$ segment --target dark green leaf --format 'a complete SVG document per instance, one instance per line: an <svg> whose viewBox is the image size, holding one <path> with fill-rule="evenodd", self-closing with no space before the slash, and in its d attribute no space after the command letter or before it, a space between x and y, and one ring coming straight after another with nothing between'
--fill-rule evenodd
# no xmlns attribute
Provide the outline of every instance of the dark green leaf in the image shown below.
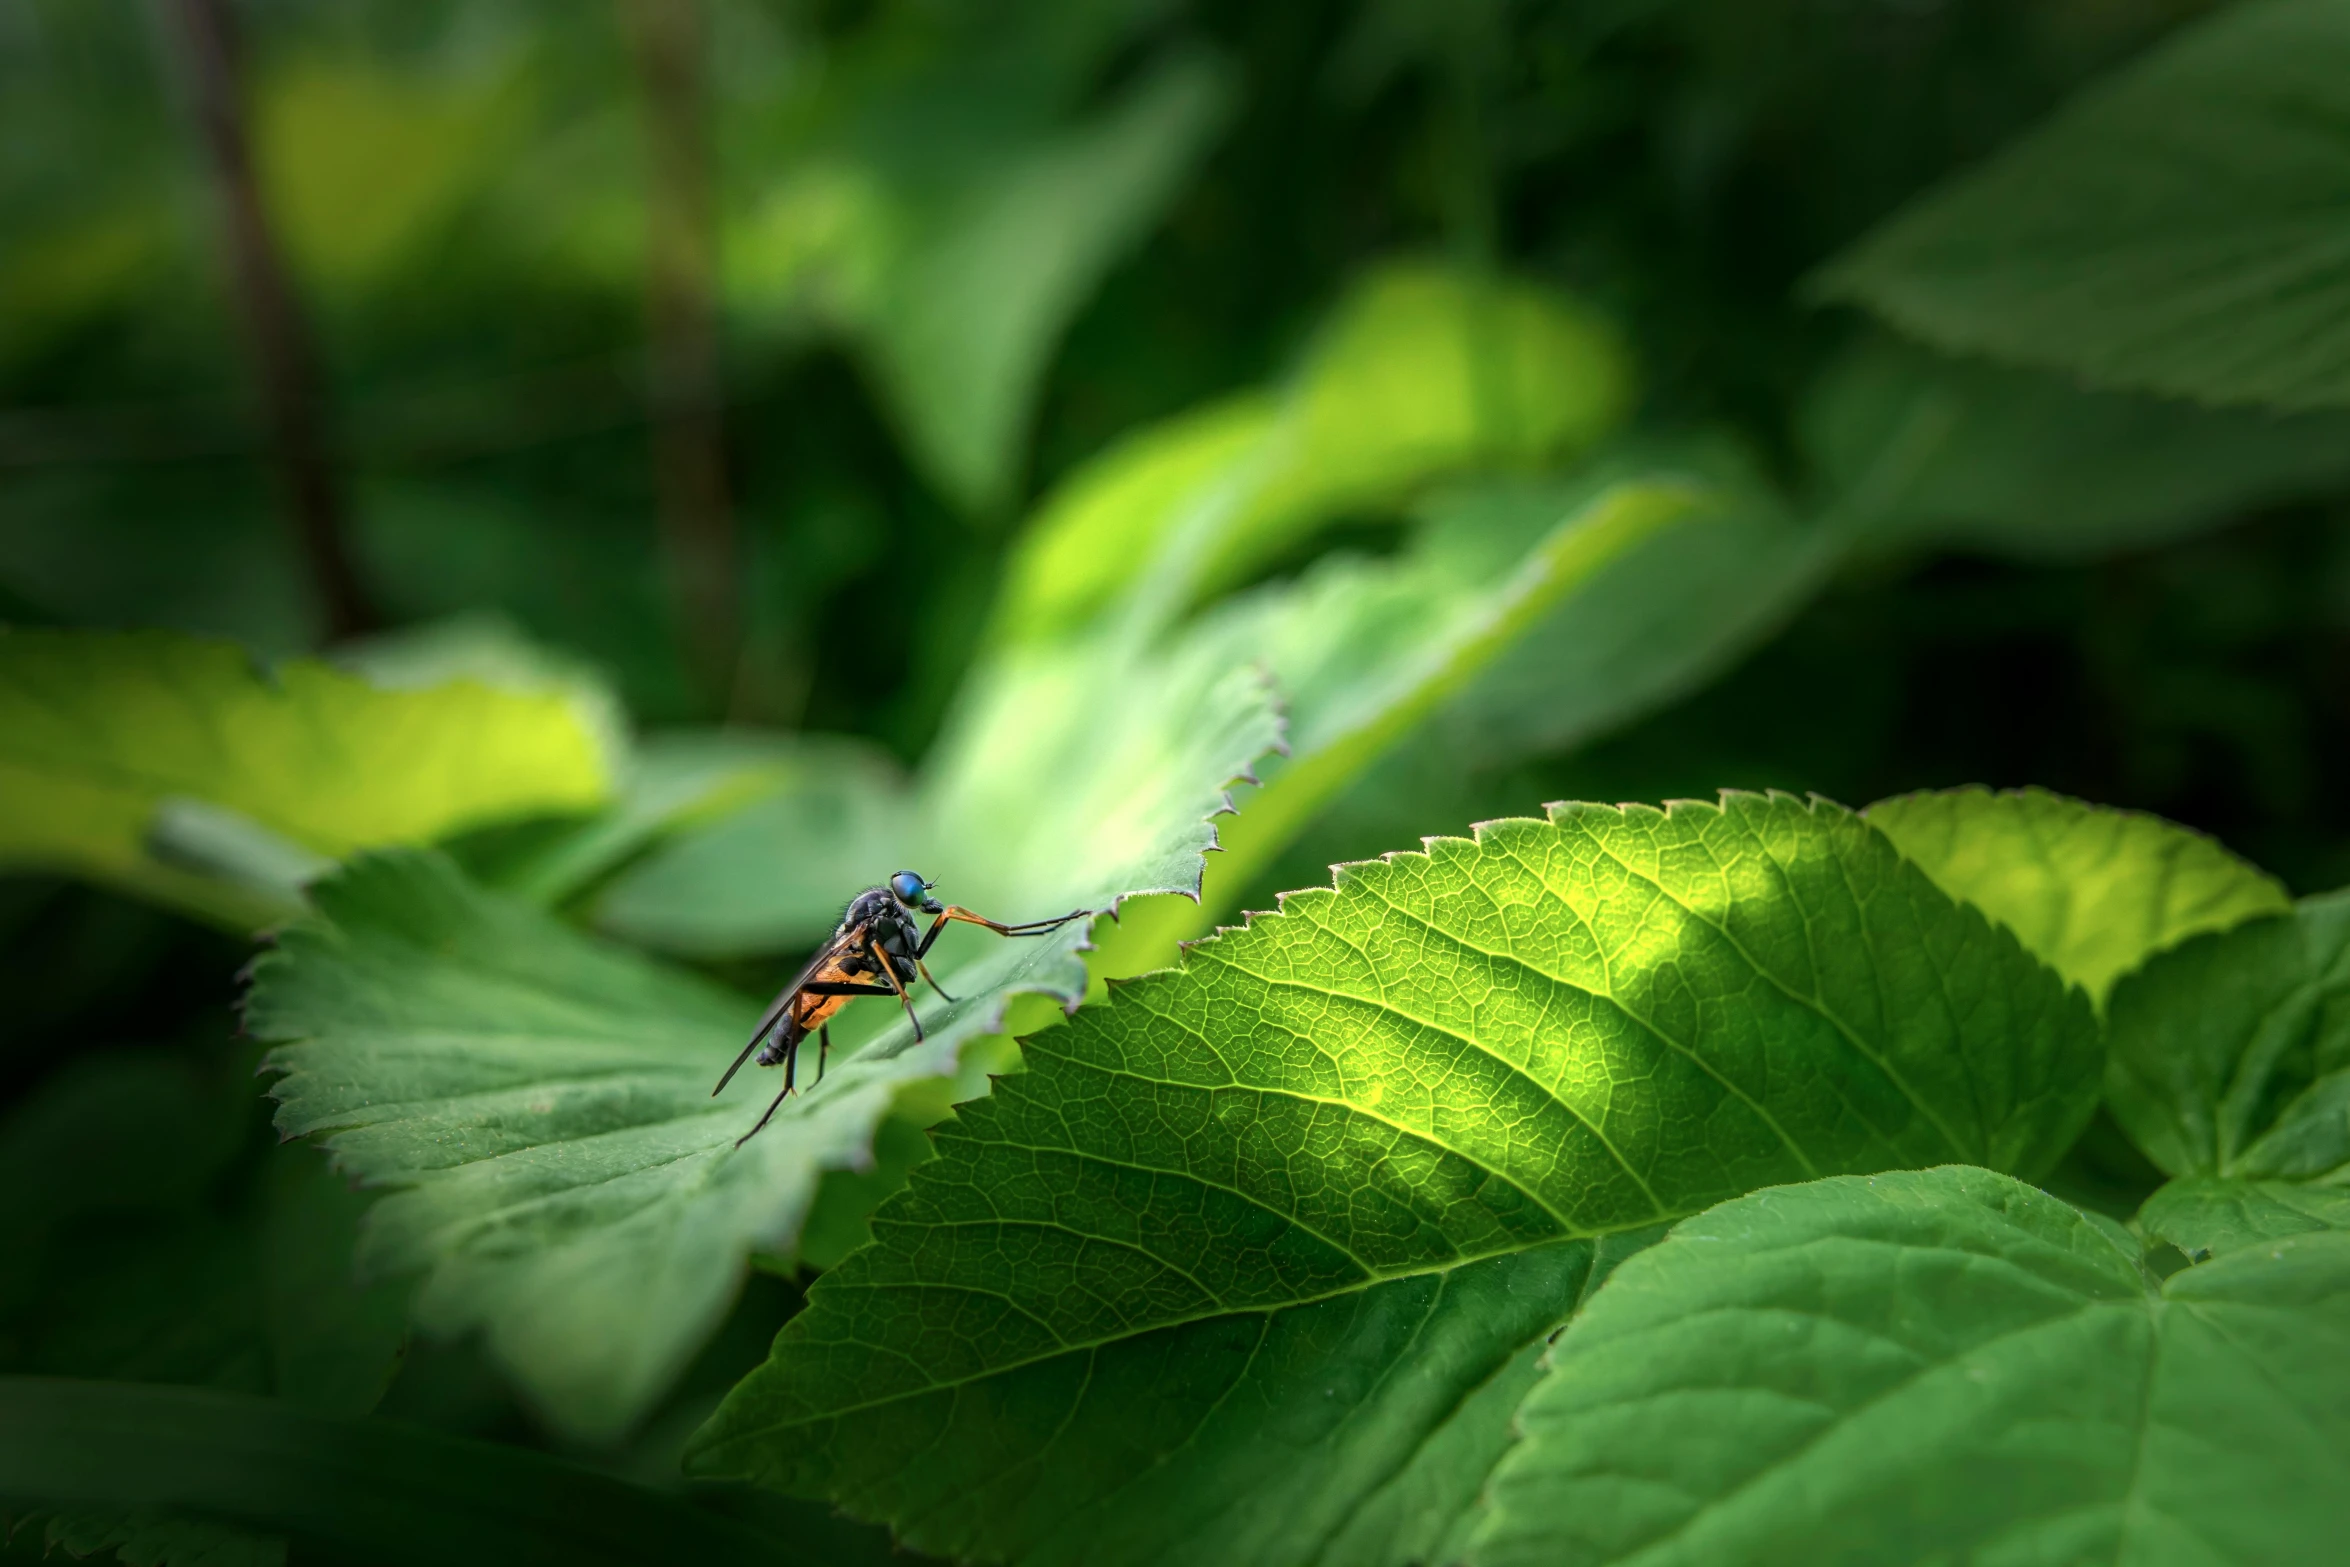
<svg viewBox="0 0 2350 1567"><path fill-rule="evenodd" d="M2289 913L2195 941L2155 960L2116 988L2112 998L2107 1093L2116 1115L2153 1162L2169 1174L2293 1180L2329 1179L2350 1167L2350 893L2304 900Z"/></svg>
<svg viewBox="0 0 2350 1567"><path fill-rule="evenodd" d="M329 1543L366 1560L393 1563L640 1567L645 1562L846 1564L887 1559L878 1543L847 1537L814 1519L798 1531L769 1533L539 1453L443 1436L384 1420L352 1421L302 1414L270 1401L199 1390L0 1377L0 1495L44 1497L135 1517L140 1509L167 1509Z"/></svg>
<svg viewBox="0 0 2350 1567"><path fill-rule="evenodd" d="M1926 196L1834 265L1822 280L1827 294L1860 302L1936 346L2069 371L2095 383L2203 400L2296 409L2350 406L2350 112L2339 85L2350 72L2350 9L2337 0L2260 0L2223 11L2092 90L1988 165Z"/></svg>
<svg viewBox="0 0 2350 1567"><path fill-rule="evenodd" d="M1524 1437L1499 1468L1470 1558L1480 1564L2009 1562L2262 1564L2328 1560L2350 1524L2350 1236L2305 1235L2189 1269L2158 1285L2126 1238L2025 1184L1975 1168L1829 1179L1747 1196L1683 1224L1662 1244L1627 1262L1562 1335L1520 1417Z"/></svg>

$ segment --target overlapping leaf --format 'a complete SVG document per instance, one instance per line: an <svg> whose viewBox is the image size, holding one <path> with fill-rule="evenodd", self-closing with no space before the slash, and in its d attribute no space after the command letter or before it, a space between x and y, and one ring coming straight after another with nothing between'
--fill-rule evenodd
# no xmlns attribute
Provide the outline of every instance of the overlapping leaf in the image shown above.
<svg viewBox="0 0 2350 1567"><path fill-rule="evenodd" d="M1572 807L1346 870L1336 890L1301 894L1028 1043L1029 1067L939 1135L941 1154L875 1217L876 1241L821 1279L766 1367L738 1387L696 1444L695 1467L832 1498L925 1549L1020 1561L1402 1562L1436 1547L1469 1510L1542 1339L1573 1311L1609 1248L1754 1185L1962 1157L2037 1172L2067 1145L2093 1103L2099 1044L2087 1003L1976 912L1953 903L1855 816L1778 796L1661 811Z"/></svg>
<svg viewBox="0 0 2350 1567"><path fill-rule="evenodd" d="M1041 939L942 942L932 962L957 1004L924 997L925 1041L892 1012L868 1010L863 1040L846 1030L823 1082L786 1104L763 1134L735 1148L780 1083L754 1072L715 1102L709 1088L749 1034L757 1009L747 1000L578 933L530 905L475 886L437 855L368 859L316 887L319 917L295 924L257 967L247 1026L276 1042L285 1131L323 1136L343 1166L395 1191L371 1215L366 1256L379 1271L424 1274L418 1320L440 1332L479 1330L553 1424L577 1435L605 1438L626 1428L664 1388L730 1304L752 1251L788 1256L822 1171L867 1164L875 1127L904 1092L954 1075L966 1044L999 1029L1010 996L1038 991L1072 1003L1084 990L1084 919ZM1129 892L1194 890L1225 784L1278 738L1260 679L1245 669L1191 680L1164 668L1162 683L1052 689L1035 694L1101 717L1083 732L1042 725L1061 755L1016 754L957 772L974 792L926 819L964 828L953 840L883 841L863 874L868 884L903 863L925 866L956 896L1014 919L1111 906ZM1125 701L1086 704L1089 690Z"/></svg>
<svg viewBox="0 0 2350 1567"><path fill-rule="evenodd" d="M162 633L98 634L17 630L0 633L0 862L66 870L245 928L289 913L293 887L327 861L366 847L421 841L499 818L595 806L607 793L617 759L565 695L499 690L467 680L416 690L387 690L323 664L296 660L265 674L232 645Z"/></svg>
<svg viewBox="0 0 2350 1567"><path fill-rule="evenodd" d="M2283 885L2203 835L2150 815L2091 805L2037 788L1996 793L1976 787L1901 796L1868 807L1867 818L1952 895L1972 903L2015 932L2024 945L2102 1005L2117 979L2153 954L2203 932L2219 930L2291 907Z"/></svg>
<svg viewBox="0 0 2350 1567"><path fill-rule="evenodd" d="M2035 560L2080 558L2170 542L2259 506L2329 492L2350 474L2350 418L2329 411L2281 417L2264 411L2219 410L2164 398L2084 390L2066 377L1941 356L1889 342L1870 342L1832 367L1801 408L1804 439L1819 476L1834 491L1856 486L1904 421L1925 418L1937 425L1930 450L1867 526L1866 546L1929 545L1991 551Z"/></svg>
<svg viewBox="0 0 2350 1567"><path fill-rule="evenodd" d="M2350 1521L2350 1235L2301 1235L2157 1279L2141 1265L2135 1239L2023 1184L1976 1168L1829 1179L1747 1196L1683 1224L1664 1242L1626 1263L1560 1338L1520 1417L1525 1437L1501 1464L1469 1558L1484 1567L1564 1561L1625 1564L1940 1561L2256 1564L2327 1559Z"/></svg>
<svg viewBox="0 0 2350 1567"><path fill-rule="evenodd" d="M2350 222L2350 116L2338 87L2350 67L2350 7L2337 0L2265 0L2227 9L2089 93L1987 166L1925 197L1833 266L1824 285L1939 346L2064 370L2098 383L2202 400L2295 409L2350 406Z"/></svg>
<svg viewBox="0 0 2350 1567"><path fill-rule="evenodd" d="M1630 374L1613 332L1578 303L1530 285L1461 275L1429 266L1392 266L1373 274L1340 304L1289 384L1273 391L1244 394L1133 436L1066 482L1047 502L1014 551L996 621L999 639L1048 640L1096 623L1137 589L1169 616L1232 586L1340 515L1394 507L1435 476L1485 466L1527 465L1586 447L1623 416Z"/></svg>
<svg viewBox="0 0 2350 1567"><path fill-rule="evenodd" d="M2350 893L2306 899L2289 913L2199 939L2161 957L2117 987L2112 997L2108 1094L2115 1112L2150 1159L2173 1176L2213 1176L2252 1180L2332 1180L2350 1171Z"/></svg>

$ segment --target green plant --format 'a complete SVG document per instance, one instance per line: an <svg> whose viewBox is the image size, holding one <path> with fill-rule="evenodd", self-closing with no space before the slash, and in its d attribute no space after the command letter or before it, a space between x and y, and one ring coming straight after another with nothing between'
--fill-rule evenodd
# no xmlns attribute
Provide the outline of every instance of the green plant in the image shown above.
<svg viewBox="0 0 2350 1567"><path fill-rule="evenodd" d="M2161 5L1910 7L1822 33L1762 7L1370 4L1242 16L1097 4L815 9L635 0L639 55L566 13L271 15L250 62L251 180L346 417L321 419L352 580L308 580L256 497L258 438L221 407L148 420L141 378L223 354L168 282L192 270L157 123L110 104L134 47L109 22L41 2L39 27L0 37L0 119L48 151L0 160L0 379L14 400L132 399L0 421L0 968L11 1000L0 1177L0 1556L110 1552L141 1567L355 1560L1382 1564L2321 1560L2349 1524L2350 894L2334 822L2344 477L2342 0L2255 0L2176 28ZM844 1013L828 1069L745 1144L774 1076L710 1085L847 896L905 864L990 913L1090 915L1032 943L950 930L920 1039L886 1003ZM630 421L728 461L662 545L608 430ZM1949 725L1922 648L2009 724L2077 730L2034 752ZM654 387L589 369L651 283ZM2085 76L2083 94L1979 168L1915 190ZM2089 723L2039 687L2056 647L2107 688ZM1787 306L1799 272L1877 324ZM400 390L457 343L474 382ZM394 627L304 654L316 618ZM662 53L709 19L706 81ZM648 193L631 150L640 109L665 161ZM1917 787L1990 774L2068 790Z"/></svg>

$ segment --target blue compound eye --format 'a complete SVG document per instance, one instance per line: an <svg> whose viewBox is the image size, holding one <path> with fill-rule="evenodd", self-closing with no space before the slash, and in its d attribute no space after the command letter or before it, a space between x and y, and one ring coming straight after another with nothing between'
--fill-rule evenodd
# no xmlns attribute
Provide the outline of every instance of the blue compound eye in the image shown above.
<svg viewBox="0 0 2350 1567"><path fill-rule="evenodd" d="M925 883L919 875L911 871L901 871L890 877L890 887L895 896L906 905L915 905L919 903L925 890Z"/></svg>

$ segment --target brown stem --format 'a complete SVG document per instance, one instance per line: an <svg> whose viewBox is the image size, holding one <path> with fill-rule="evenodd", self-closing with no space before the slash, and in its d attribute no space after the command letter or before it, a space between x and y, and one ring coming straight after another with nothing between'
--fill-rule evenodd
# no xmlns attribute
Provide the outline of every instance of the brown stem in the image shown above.
<svg viewBox="0 0 2350 1567"><path fill-rule="evenodd" d="M318 377L305 324L259 194L245 124L235 29L226 0L177 0L191 102L222 210L222 244L245 326L247 346L260 386L294 532L332 638L349 636L380 624L362 585L347 540L341 501L320 425Z"/></svg>
<svg viewBox="0 0 2350 1567"><path fill-rule="evenodd" d="M648 299L654 447L663 543L688 656L709 694L724 704L734 683L740 636L735 530L727 486L717 332L715 223L703 113L704 40L697 0L619 0L641 86L648 151Z"/></svg>

